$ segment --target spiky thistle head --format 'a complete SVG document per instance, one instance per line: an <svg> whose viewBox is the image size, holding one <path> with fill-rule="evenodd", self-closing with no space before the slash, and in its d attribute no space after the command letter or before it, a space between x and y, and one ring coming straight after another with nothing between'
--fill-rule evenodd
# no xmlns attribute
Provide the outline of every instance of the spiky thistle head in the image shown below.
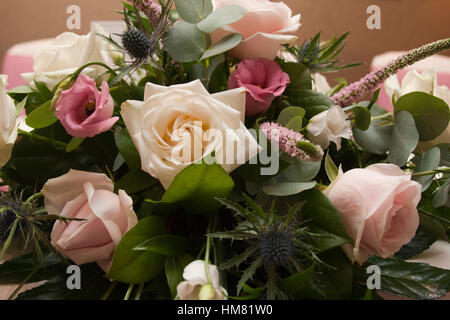
<svg viewBox="0 0 450 320"><path fill-rule="evenodd" d="M143 60L147 59L150 53L152 46L151 42L147 35L137 29L131 28L123 33L121 36L123 46L125 50L133 59L138 60Z"/></svg>
<svg viewBox="0 0 450 320"><path fill-rule="evenodd" d="M2 193L0 196L0 245L7 241L10 236L12 240L17 240L19 233L26 233L29 229L28 217L31 217L36 207L33 202L28 203L24 203L22 199L22 195L11 195L7 193ZM12 236L10 232L14 232Z"/></svg>
<svg viewBox="0 0 450 320"><path fill-rule="evenodd" d="M280 225L276 225L268 230L261 233L258 238L260 253L263 259L266 264L279 265L284 265L289 262L290 258L293 256L295 244L294 242L295 236L288 228L284 228Z"/></svg>

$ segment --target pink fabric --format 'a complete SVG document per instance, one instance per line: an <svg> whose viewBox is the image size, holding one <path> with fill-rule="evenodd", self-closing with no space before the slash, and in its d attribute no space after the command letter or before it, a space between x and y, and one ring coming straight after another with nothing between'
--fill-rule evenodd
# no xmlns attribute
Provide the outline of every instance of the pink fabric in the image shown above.
<svg viewBox="0 0 450 320"><path fill-rule="evenodd" d="M3 61L1 74L5 74L8 75L8 84L7 89L10 90L16 87L27 84L26 82L21 76L22 73L33 72L33 56L24 56L14 55L13 53L7 52L5 56Z"/></svg>

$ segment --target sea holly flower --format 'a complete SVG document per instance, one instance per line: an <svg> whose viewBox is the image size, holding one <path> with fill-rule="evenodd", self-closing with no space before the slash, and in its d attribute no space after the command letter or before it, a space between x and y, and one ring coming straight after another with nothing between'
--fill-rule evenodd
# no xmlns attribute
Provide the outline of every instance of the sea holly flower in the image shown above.
<svg viewBox="0 0 450 320"><path fill-rule="evenodd" d="M114 110L114 102L109 92L109 88L106 82L102 83L101 91L98 91L95 81L87 76L82 74L78 78L71 88L62 92L60 97L56 104L56 110L55 114L58 118L65 129L71 136L79 138L93 137L101 133L109 130L119 119L119 117L112 117Z"/></svg>
<svg viewBox="0 0 450 320"><path fill-rule="evenodd" d="M230 75L228 83L229 89L240 88L245 88L247 92L246 99L246 116L254 116L267 111L270 107L274 99L282 95L290 81L289 75L282 71L281 67L274 61L263 58L252 60L245 60L238 64L236 70Z"/></svg>
<svg viewBox="0 0 450 320"><path fill-rule="evenodd" d="M227 292L219 283L219 273L217 267L214 265L209 264L208 266L211 279L211 284L208 280L205 263L203 260L197 260L190 263L184 270L183 275L184 281L177 285L177 295L180 300L226 300Z"/></svg>

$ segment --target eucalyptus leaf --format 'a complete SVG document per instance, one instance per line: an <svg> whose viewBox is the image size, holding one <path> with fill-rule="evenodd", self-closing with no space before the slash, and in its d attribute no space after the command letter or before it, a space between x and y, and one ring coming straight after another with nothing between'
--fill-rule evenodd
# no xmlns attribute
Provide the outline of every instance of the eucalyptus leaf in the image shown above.
<svg viewBox="0 0 450 320"><path fill-rule="evenodd" d="M404 166L408 160L411 154L415 149L419 141L419 134L416 128L414 119L410 113L405 111L403 111L396 114L395 119L395 123L392 131L392 135L390 141L388 160L390 163L395 164L400 167Z"/></svg>
<svg viewBox="0 0 450 320"><path fill-rule="evenodd" d="M206 51L205 52L200 59L201 60L202 60L227 52L232 49L236 47L241 42L242 38L243 37L239 34L235 33L226 36L220 41L211 48Z"/></svg>
<svg viewBox="0 0 450 320"><path fill-rule="evenodd" d="M434 196L432 201L433 207L437 208L440 207L445 206L449 206L450 198L449 196L450 192L450 180L447 180L442 187L439 188L436 192Z"/></svg>
<svg viewBox="0 0 450 320"><path fill-rule="evenodd" d="M175 0L176 9L181 18L187 22L193 24L195 24L201 21L210 15L213 10L212 0Z"/></svg>
<svg viewBox="0 0 450 320"><path fill-rule="evenodd" d="M389 141L392 134L392 126L379 126L383 123L383 119L378 119L372 121L368 130L363 131L357 128L353 128L353 134L356 141L363 149L365 151L378 155L384 155L389 149ZM375 105L371 108L371 113L373 117L374 117L386 114L386 111L382 110L379 106Z"/></svg>
<svg viewBox="0 0 450 320"><path fill-rule="evenodd" d="M211 33L216 30L220 28L231 24L240 20L244 15L245 11L241 6L237 5L228 5L220 8L214 11L207 17L203 20L198 23L197 26L200 30L206 33Z"/></svg>
<svg viewBox="0 0 450 320"><path fill-rule="evenodd" d="M289 123L292 119L297 118L303 119L306 113L304 109L299 107L294 106L290 106L282 110L278 117L277 121L280 125L285 126Z"/></svg>
<svg viewBox="0 0 450 320"><path fill-rule="evenodd" d="M438 169L440 162L440 148L434 147L422 155L416 155L412 161L416 165L414 172L417 173L435 170ZM434 178L433 174L429 175L423 176L414 176L413 179L418 182L422 184L422 192L428 189L432 182Z"/></svg>
<svg viewBox="0 0 450 320"><path fill-rule="evenodd" d="M190 62L199 60L210 44L210 36L200 31L196 25L188 23L184 21L179 21L171 28L169 30L164 40L164 44L167 51L172 58L179 62Z"/></svg>
<svg viewBox="0 0 450 320"><path fill-rule="evenodd" d="M321 166L321 162L319 161L316 162L306 161L298 159L294 159L293 163L286 169L282 173L282 175L292 181L297 182L306 182L310 181L316 177L320 170Z"/></svg>
<svg viewBox="0 0 450 320"><path fill-rule="evenodd" d="M402 111L407 111L411 113L414 118L420 137L420 141L429 141L436 138L448 127L450 116L449 106L445 102L445 101L430 94L422 92L412 92L399 98L395 105L394 109L396 114Z"/></svg>
<svg viewBox="0 0 450 320"><path fill-rule="evenodd" d="M367 130L370 126L371 120L371 114L369 109L365 107L361 106L357 106L351 109L355 116L355 124L358 129L363 131Z"/></svg>

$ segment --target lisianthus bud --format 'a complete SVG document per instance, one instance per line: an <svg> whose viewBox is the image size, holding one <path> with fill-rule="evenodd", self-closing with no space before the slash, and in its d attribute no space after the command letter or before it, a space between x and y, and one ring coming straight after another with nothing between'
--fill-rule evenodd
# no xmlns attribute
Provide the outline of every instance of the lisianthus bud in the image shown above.
<svg viewBox="0 0 450 320"><path fill-rule="evenodd" d="M198 295L198 299L201 300L214 300L216 296L216 292L214 288L211 284L205 284L200 290Z"/></svg>

